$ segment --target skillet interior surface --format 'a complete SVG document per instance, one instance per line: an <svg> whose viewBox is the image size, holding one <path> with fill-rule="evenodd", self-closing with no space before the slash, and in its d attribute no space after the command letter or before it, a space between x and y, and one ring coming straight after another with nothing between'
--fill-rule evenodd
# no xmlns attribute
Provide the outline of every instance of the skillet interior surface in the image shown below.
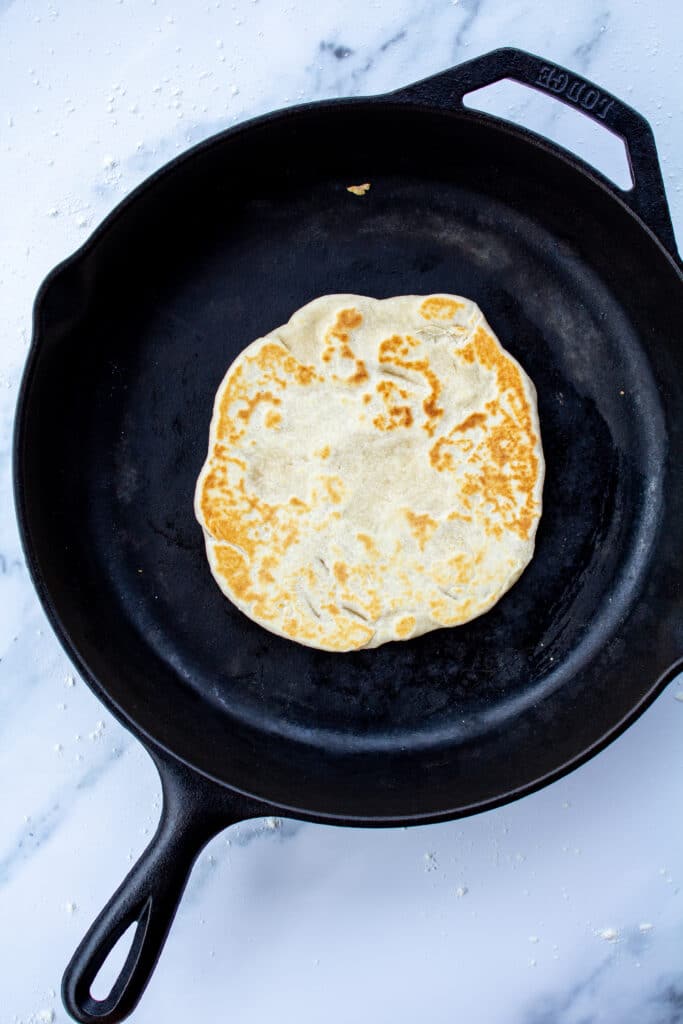
<svg viewBox="0 0 683 1024"><path fill-rule="evenodd" d="M85 251L57 274L41 297L18 446L20 509L38 588L66 645L99 694L137 731L204 773L248 793L313 816L379 821L464 813L526 790L576 761L620 727L682 652L680 586L681 478L670 457L681 441L681 281L674 263L641 224L597 181L520 131L480 117L363 100L303 108L244 126L201 147L139 190ZM314 651L270 634L243 616L221 595L210 574L192 504L195 481L205 456L213 397L228 365L245 345L285 321L299 306L326 292L355 292L377 297L440 291L461 293L477 301L499 337L536 382L547 471L535 558L520 580L490 613L464 626L344 656ZM355 198L345 187L367 180L369 194Z"/></svg>

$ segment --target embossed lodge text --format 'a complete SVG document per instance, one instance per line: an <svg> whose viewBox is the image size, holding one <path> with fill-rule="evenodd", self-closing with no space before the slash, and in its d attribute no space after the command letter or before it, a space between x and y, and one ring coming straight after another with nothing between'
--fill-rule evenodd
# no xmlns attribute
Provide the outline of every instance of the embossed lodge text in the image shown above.
<svg viewBox="0 0 683 1024"><path fill-rule="evenodd" d="M615 101L608 95L602 94L599 90L580 79L571 77L566 72L551 65L543 65L539 71L534 84L539 86L555 94L562 95L593 115L603 120Z"/></svg>

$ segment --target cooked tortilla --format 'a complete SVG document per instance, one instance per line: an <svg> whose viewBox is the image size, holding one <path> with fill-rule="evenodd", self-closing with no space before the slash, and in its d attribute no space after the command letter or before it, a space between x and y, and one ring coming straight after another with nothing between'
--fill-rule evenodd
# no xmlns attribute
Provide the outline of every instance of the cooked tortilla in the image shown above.
<svg viewBox="0 0 683 1024"><path fill-rule="evenodd" d="M312 647L341 653L414 637L439 627L460 625L488 611L518 578L533 556L535 532L541 515L544 465L534 386L518 362L503 349L475 303L457 295L401 296L383 300L345 294L320 297L297 311L287 323L249 345L230 366L216 394L207 458L197 482L194 511L204 531L209 566L221 590L239 609L266 629Z"/></svg>

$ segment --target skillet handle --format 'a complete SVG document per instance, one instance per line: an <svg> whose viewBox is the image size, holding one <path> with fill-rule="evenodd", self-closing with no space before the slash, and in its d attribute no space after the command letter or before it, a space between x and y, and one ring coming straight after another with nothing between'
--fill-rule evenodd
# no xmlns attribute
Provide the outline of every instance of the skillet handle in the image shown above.
<svg viewBox="0 0 683 1024"><path fill-rule="evenodd" d="M62 982L62 998L68 1014L83 1024L119 1024L135 1009L149 981L166 939L194 862L206 843L222 829L239 821L272 813L272 809L259 806L234 794L228 796L214 784L208 783L182 767L154 757L163 782L163 811L157 832L140 858L86 934L67 967ZM96 1000L90 992L93 981L115 944L128 927L137 921L137 926L127 958L107 998Z"/></svg>
<svg viewBox="0 0 683 1024"><path fill-rule="evenodd" d="M464 95L507 78L549 94L563 103L580 111L621 138L625 144L634 185L630 190L619 190L620 197L651 229L673 256L677 259L677 249L653 134L648 122L636 111L593 83L560 66L524 51L513 48L500 48L390 94L393 98L445 108L462 107Z"/></svg>

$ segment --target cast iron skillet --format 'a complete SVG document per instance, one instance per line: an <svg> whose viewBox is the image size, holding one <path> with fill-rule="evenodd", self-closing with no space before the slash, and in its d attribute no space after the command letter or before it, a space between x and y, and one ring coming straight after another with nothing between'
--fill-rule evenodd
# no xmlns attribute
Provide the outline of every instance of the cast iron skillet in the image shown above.
<svg viewBox="0 0 683 1024"><path fill-rule="evenodd" d="M683 287L652 132L640 115L586 81L526 53L505 48L385 96L310 104L259 118L208 140L158 172L121 204L80 251L56 269L41 288L16 422L15 473L17 508L28 564L48 617L79 671L106 705L148 747L162 776L165 806L157 835L89 932L66 970L63 993L67 1010L79 1021L119 1022L135 1007L157 960L193 861L210 836L239 819L277 813L327 823L379 826L437 821L481 811L531 792L586 760L639 715L681 664L682 475ZM544 510L533 563L495 609L468 625L346 656L316 652L272 635L244 617L224 598L211 578L192 504L193 487L205 454L213 395L229 363L245 345L321 293L356 292L378 297L442 291L471 296L537 385L547 469ZM627 142L635 186L623 193L585 164L526 131L462 107L465 93L504 77L543 89L597 119ZM137 920L132 949L108 998L97 1002L89 995L92 980L119 935ZM367 180L373 188L361 199L345 187Z"/></svg>

